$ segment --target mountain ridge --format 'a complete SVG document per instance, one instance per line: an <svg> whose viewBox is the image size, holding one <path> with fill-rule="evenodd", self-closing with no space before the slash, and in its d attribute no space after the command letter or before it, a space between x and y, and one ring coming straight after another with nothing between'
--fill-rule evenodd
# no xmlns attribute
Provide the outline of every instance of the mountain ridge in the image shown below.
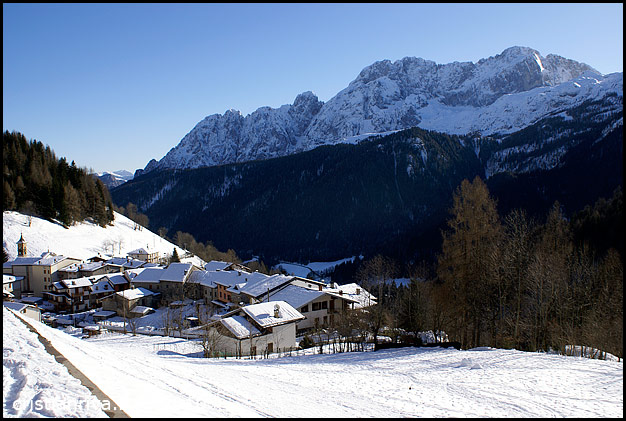
<svg viewBox="0 0 626 421"><path fill-rule="evenodd" d="M350 84L324 104L310 91L297 95L293 103L276 108L262 107L244 117L239 111L231 110L205 117L160 160L152 159L138 174L164 168L193 168L273 158L312 149L320 145L339 143L347 138L367 133L387 132L416 126L451 134L465 134L478 131L485 135L518 131L550 113L573 107L589 96L600 98L623 89L623 75L619 73L604 76L590 66L552 54L542 57L538 51L527 47L510 47L498 55L473 62L440 64L420 58L408 57L394 61L382 60L364 68Z"/></svg>
<svg viewBox="0 0 626 421"><path fill-rule="evenodd" d="M123 205L131 201L150 218L150 223L174 231L192 232L199 241L211 242L218 248L232 248L241 256L260 255L265 262L280 259L295 261L314 259L327 261L353 255L393 254L407 260L436 253L454 190L463 179L483 178L497 201L502 216L515 208L525 209L530 216L542 217L557 199L568 216L601 197L609 197L623 182L623 116L611 103L589 101L571 111L571 118L565 119L558 115L545 118L522 130L502 137L482 137L471 135L452 135L416 128L407 129L383 136L373 136L355 144L344 143L321 146L312 150L270 159L191 169L166 169L144 174L110 192L116 204Z"/></svg>

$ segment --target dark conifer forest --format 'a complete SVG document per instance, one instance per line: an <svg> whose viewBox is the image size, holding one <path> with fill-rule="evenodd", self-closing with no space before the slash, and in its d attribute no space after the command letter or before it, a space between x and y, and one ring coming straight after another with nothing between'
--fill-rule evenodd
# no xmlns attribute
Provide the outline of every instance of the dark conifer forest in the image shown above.
<svg viewBox="0 0 626 421"><path fill-rule="evenodd" d="M69 165L65 157L58 158L50 147L36 140L28 141L22 133L4 131L3 136L3 211L12 210L57 221L67 226L89 218L101 226L105 226L114 220L112 201L108 190L102 182L89 174L85 168L77 167L73 160Z"/></svg>

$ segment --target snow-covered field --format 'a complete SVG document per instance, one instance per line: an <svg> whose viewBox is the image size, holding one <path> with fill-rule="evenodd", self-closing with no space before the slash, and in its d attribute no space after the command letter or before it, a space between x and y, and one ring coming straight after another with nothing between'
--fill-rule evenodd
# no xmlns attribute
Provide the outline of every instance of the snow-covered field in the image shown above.
<svg viewBox="0 0 626 421"><path fill-rule="evenodd" d="M619 362L487 348L464 351L439 348L417 348L300 356L253 360L195 358L185 355L194 350L194 345L179 338L136 336L111 333L88 339L80 339L35 321L29 322L131 417L475 417L623 417L623 364ZM49 368L26 328L6 308L3 312L3 376L4 416L21 416L10 411L12 401L37 395L42 379L54 393L51 398L82 399L84 392ZM16 354L22 354L20 372L13 369ZM94 413L76 413L77 416L94 416ZM30 416L63 415L41 413ZM15 384L23 390L18 397Z"/></svg>

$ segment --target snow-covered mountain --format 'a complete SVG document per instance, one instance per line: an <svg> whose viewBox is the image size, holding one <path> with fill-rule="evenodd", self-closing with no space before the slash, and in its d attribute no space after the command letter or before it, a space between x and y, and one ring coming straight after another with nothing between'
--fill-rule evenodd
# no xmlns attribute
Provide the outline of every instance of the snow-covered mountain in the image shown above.
<svg viewBox="0 0 626 421"><path fill-rule="evenodd" d="M134 174L128 171L124 170L117 170L119 171L108 172L106 171L93 174L100 179L108 188L116 187L128 181L133 179Z"/></svg>
<svg viewBox="0 0 626 421"><path fill-rule="evenodd" d="M236 109L209 116L200 122L173 148L159 161L151 160L142 172L170 168L193 168L277 157L312 149L321 145L351 141L368 133L390 132L416 126L451 134L479 133L483 135L504 135L518 131L548 116L561 114L568 119L567 111L589 100L600 101L608 97L623 97L623 73L603 75L588 65L551 54L544 57L536 50L525 47L510 47L500 54L474 63L470 62L442 64L420 58L409 57L393 62L389 60L378 61L362 70L355 80L326 103L321 102L311 91L297 96L293 104L277 108L263 107L244 117Z"/></svg>

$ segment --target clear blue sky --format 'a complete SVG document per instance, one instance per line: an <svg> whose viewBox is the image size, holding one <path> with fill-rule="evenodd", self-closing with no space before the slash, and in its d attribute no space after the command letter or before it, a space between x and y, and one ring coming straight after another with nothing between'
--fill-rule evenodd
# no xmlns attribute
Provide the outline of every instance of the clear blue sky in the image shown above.
<svg viewBox="0 0 626 421"><path fill-rule="evenodd" d="M16 130L51 147L59 156L96 171L143 168L151 158L162 159L203 117L235 108L246 115L263 106L278 107L292 102L299 93L310 90L325 102L345 88L363 68L378 60L420 57L440 63L476 61L498 54L515 45L534 48L544 56L554 54L589 64L604 74L623 71L623 7L622 3L596 4L284 4L121 4L3 4L3 130Z"/></svg>

